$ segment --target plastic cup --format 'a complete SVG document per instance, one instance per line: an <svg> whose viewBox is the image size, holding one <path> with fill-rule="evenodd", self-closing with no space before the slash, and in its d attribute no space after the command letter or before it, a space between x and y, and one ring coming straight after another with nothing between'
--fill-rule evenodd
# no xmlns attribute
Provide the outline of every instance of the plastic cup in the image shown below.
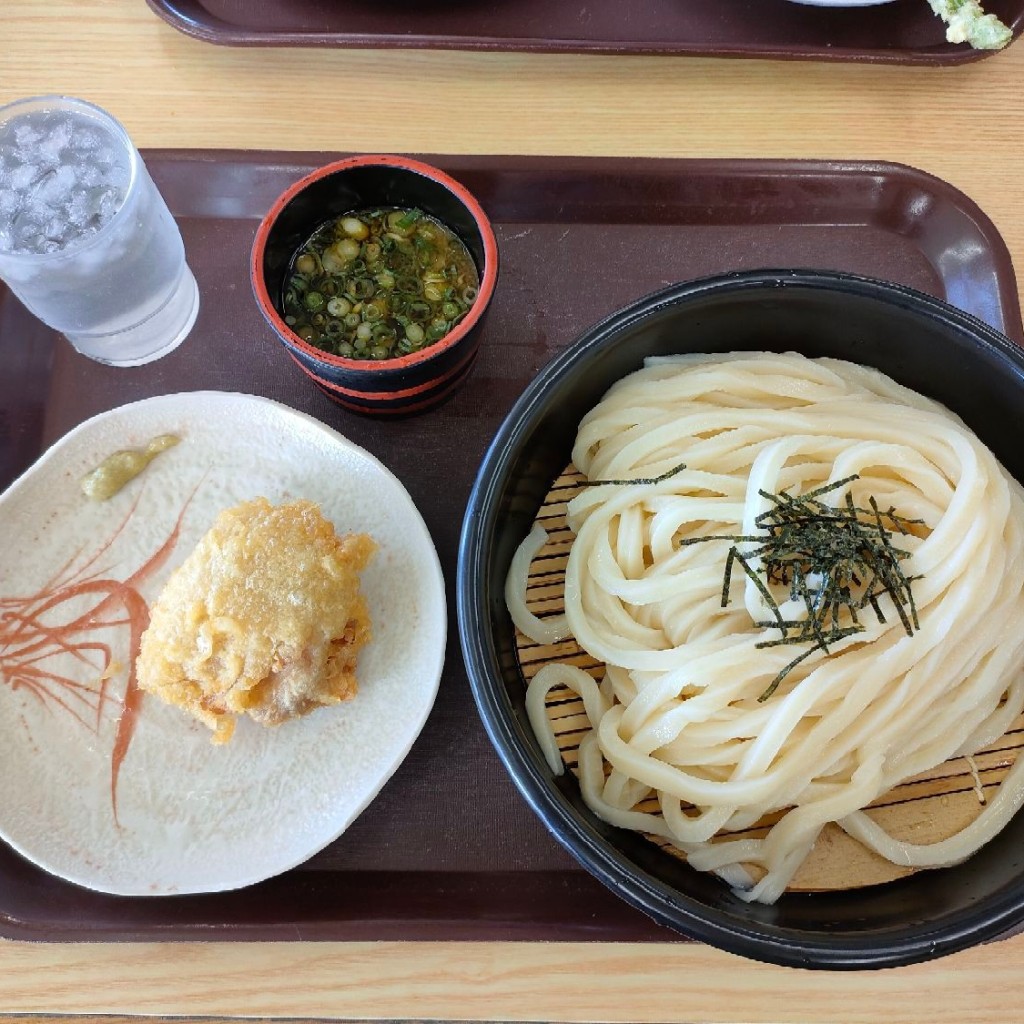
<svg viewBox="0 0 1024 1024"><path fill-rule="evenodd" d="M64 334L77 351L92 359L115 366L138 366L166 355L184 341L195 321L199 306L198 287L187 264L180 232L133 143L119 122L95 105L70 97L46 96L21 100L0 108L0 276L29 310L50 327Z"/></svg>

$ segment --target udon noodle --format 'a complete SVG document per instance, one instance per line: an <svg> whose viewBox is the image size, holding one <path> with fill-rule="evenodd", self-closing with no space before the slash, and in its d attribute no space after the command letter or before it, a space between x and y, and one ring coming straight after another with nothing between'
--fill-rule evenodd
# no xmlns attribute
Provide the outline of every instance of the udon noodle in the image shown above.
<svg viewBox="0 0 1024 1024"><path fill-rule="evenodd" d="M574 536L565 572L564 618L537 619L525 606L526 574L546 535L539 525L523 543L505 592L515 625L538 643L569 635L604 668L603 680L562 662L545 665L529 683L526 709L552 771L565 770L545 705L549 690L564 685L582 698L590 728L578 750L581 793L594 814L611 823L662 838L684 854L694 868L717 873L745 899L772 903L783 893L826 824L833 822L865 846L901 867L938 867L960 862L999 832L1024 800L1024 758L1020 758L976 817L952 837L919 845L889 835L863 808L899 783L956 755L970 755L1002 736L1024 707L1024 491L966 426L944 407L863 366L790 354L739 354L656 360L614 385L579 425L572 461L590 483L569 504L566 517ZM756 536L772 495L800 495L815 491L825 503L890 508L918 525L895 537L906 556L901 569L912 582L917 628L910 630L887 592L859 617L859 630L806 652L781 642L772 603L792 620L802 608L785 586L735 571L729 600L722 604L728 538ZM763 570L749 538L734 545L755 571ZM763 820L771 822L763 838L733 836Z"/></svg>

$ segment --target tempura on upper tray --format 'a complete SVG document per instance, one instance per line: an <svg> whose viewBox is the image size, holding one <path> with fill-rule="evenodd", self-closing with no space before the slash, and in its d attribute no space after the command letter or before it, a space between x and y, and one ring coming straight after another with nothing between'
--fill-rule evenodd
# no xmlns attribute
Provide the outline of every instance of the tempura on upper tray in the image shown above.
<svg viewBox="0 0 1024 1024"><path fill-rule="evenodd" d="M979 0L928 0L932 10L947 24L946 37L950 43L960 43L967 42L975 49L999 49L1005 47L1012 39L1012 32L997 16L985 12Z"/></svg>

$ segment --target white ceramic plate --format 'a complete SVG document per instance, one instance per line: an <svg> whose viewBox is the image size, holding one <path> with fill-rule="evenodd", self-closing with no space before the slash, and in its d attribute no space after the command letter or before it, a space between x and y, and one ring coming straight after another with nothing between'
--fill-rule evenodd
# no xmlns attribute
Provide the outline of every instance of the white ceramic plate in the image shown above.
<svg viewBox="0 0 1024 1024"><path fill-rule="evenodd" d="M0 836L21 853L55 875L93 889L132 896L235 889L281 872L303 861L339 836L380 790L413 744L435 700L447 640L443 577L429 533L403 485L371 455L308 416L266 399L229 393L199 392L147 399L97 416L66 435L0 497L0 634ZM302 497L317 501L339 531L370 532L380 549L362 578L373 624L373 639L360 655L357 698L268 730L243 719L229 745L213 746L209 731L182 712L144 695L116 781L112 779L132 643L124 609L139 597L151 606L171 570L182 562L222 508L262 495L275 502ZM79 478L115 449L139 446L160 433L177 433L182 440L109 502L93 503L82 496ZM102 697L99 679L104 646L114 666ZM28 621L39 645L13 635L17 623ZM153 557L170 544L165 562Z"/></svg>
<svg viewBox="0 0 1024 1024"><path fill-rule="evenodd" d="M791 2L812 6L833 7L854 7L875 6L892 2L894 0L791 0Z"/></svg>

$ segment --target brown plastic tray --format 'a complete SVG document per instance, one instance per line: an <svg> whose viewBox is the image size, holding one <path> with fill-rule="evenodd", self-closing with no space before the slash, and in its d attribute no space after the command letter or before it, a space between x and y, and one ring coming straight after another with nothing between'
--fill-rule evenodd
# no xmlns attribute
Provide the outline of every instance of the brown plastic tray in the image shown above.
<svg viewBox="0 0 1024 1024"><path fill-rule="evenodd" d="M247 261L257 222L282 189L329 155L159 151L147 153L148 166L178 219L201 293L200 315L191 337L176 352L144 368L114 369L86 360L34 319L0 286L0 487L5 486L49 444L90 415L149 395L203 389L235 390L265 395L317 416L378 456L406 484L432 532L450 589L454 585L459 533L466 500L483 453L507 410L534 374L585 327L632 299L674 282L727 270L773 266L831 268L890 279L948 299L1020 341L1022 332L1014 274L1006 247L991 223L968 198L941 180L892 164L463 157L430 158L474 191L494 221L503 261L476 368L451 401L432 413L391 423L340 411L306 381L264 323L249 289ZM451 594L448 656L436 706L406 762L345 835L302 867L246 891L205 896L121 898L96 894L47 876L0 843L0 936L23 939L541 939L675 940L594 880L549 836L508 779L477 717L460 653Z"/></svg>
<svg viewBox="0 0 1024 1024"><path fill-rule="evenodd" d="M946 43L943 27L924 0L904 0L869 8L825 9L778 0L599 0L583 5L556 0L465 0L436 4L421 0L278 0L256 4L248 0L146 0L151 8L171 25L192 36L219 44L356 47L410 47L452 49L698 55L927 64L954 64L978 59L992 52ZM986 0L986 8L1001 17L1018 36L1024 27L1024 0Z"/></svg>

